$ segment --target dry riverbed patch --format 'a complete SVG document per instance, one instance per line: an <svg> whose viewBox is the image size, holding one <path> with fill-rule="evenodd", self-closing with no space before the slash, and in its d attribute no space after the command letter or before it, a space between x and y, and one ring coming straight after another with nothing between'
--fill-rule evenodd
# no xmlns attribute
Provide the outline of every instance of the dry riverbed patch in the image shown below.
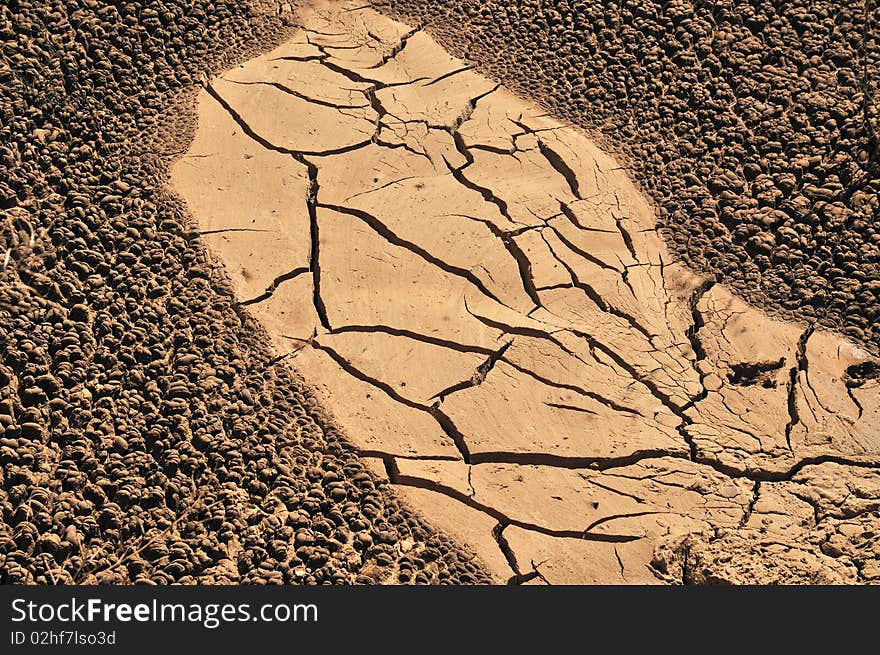
<svg viewBox="0 0 880 655"><path fill-rule="evenodd" d="M619 582L852 582L880 580L878 522L880 503L880 365L859 347L821 329L774 320L672 258L655 228L655 212L619 164L578 130L550 116L447 54L425 32L352 4L332 3L302 11L303 29L278 48L212 79L199 97L199 128L191 148L172 167L172 183L189 205L205 241L226 267L242 305L262 323L279 353L305 377L365 459L431 522L474 548L496 580L524 583Z"/></svg>

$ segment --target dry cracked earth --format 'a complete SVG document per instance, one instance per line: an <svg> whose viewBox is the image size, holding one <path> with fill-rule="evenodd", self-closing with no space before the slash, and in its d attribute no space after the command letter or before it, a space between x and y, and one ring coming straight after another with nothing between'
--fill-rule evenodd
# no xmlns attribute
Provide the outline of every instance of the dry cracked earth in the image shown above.
<svg viewBox="0 0 880 655"><path fill-rule="evenodd" d="M300 13L303 27L281 46L209 80L198 99L198 130L189 151L171 167L172 187L185 199L211 252L225 268L241 305L261 322L281 359L300 373L377 476L385 477L404 501L435 525L474 549L494 581L519 583L877 582L880 578L880 386L877 361L859 346L811 324L793 324L772 318L672 257L658 234L653 206L631 181L628 170L579 131L516 96L445 52L424 30L388 19L361 5L320 4Z"/></svg>
<svg viewBox="0 0 880 655"><path fill-rule="evenodd" d="M475 583L489 580L473 555L409 510L366 467L337 429L328 424L315 398L273 352L258 324L238 304L221 269L211 268L199 235L191 231L185 205L166 189L168 165L192 143L198 82L289 39L294 16L288 3L255 1L161 0L102 3L95 0L18 0L0 3L0 551L0 584L280 584Z"/></svg>

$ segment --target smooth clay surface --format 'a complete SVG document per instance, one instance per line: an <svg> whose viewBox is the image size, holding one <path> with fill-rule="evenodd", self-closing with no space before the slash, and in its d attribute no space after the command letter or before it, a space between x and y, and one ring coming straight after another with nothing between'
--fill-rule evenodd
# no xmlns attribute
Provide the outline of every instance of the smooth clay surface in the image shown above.
<svg viewBox="0 0 880 655"><path fill-rule="evenodd" d="M225 265L242 305L262 322L280 354L315 388L349 439L428 521L474 548L496 580L529 583L778 582L850 582L880 580L878 522L880 496L880 396L876 361L856 346L820 329L773 320L711 280L696 276L670 256L655 228L655 211L619 165L580 131L552 118L449 55L425 33L355 5L332 3L303 11L303 28L282 46L210 81L200 96L196 141L171 169L174 189L186 200L210 249Z"/></svg>

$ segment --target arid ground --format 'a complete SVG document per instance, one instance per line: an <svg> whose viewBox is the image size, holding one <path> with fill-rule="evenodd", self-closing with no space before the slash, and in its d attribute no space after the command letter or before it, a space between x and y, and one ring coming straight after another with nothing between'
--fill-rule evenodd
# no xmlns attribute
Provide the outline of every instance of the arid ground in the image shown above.
<svg viewBox="0 0 880 655"><path fill-rule="evenodd" d="M826 98L826 72L842 87L877 68L875 40L841 41L836 52L802 66L794 50L736 59L742 40L725 20L772 37L821 14L780 12L774 21L740 8L712 11L713 29L702 30L703 7L608 5L597 18L584 6L379 2L376 8L334 0L300 7L262 2L206 10L169 3L156 10L83 3L5 8L4 78L15 93L3 106L3 268L0 274L0 457L3 465L0 582L517 583L860 583L880 580L880 365L876 357L878 210L873 107L837 101L828 120L790 84L787 99L777 89L791 61L816 98ZM737 73L732 103L706 50ZM671 55L650 46L664 34L675 34ZM594 50L605 69L583 65L582 48ZM835 25L857 18L855 10L839 8ZM706 69L687 77L695 56ZM751 110L771 116L752 126Z"/></svg>

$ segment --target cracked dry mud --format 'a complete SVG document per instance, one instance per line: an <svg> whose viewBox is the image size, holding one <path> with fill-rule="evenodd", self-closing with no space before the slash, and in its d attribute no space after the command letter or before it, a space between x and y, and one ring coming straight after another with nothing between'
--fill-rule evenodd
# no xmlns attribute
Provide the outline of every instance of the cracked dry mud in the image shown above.
<svg viewBox="0 0 880 655"><path fill-rule="evenodd" d="M877 362L856 346L822 329L776 321L673 260L656 231L654 211L620 165L580 132L525 102L445 53L425 32L354 5L326 4L302 12L303 28L286 44L210 81L199 98L199 128L191 149L172 167L172 184L188 203L206 243L226 266L242 305L261 321L276 347L315 389L362 456L432 523L474 548L495 580L520 583L785 582L880 582L880 387Z"/></svg>

